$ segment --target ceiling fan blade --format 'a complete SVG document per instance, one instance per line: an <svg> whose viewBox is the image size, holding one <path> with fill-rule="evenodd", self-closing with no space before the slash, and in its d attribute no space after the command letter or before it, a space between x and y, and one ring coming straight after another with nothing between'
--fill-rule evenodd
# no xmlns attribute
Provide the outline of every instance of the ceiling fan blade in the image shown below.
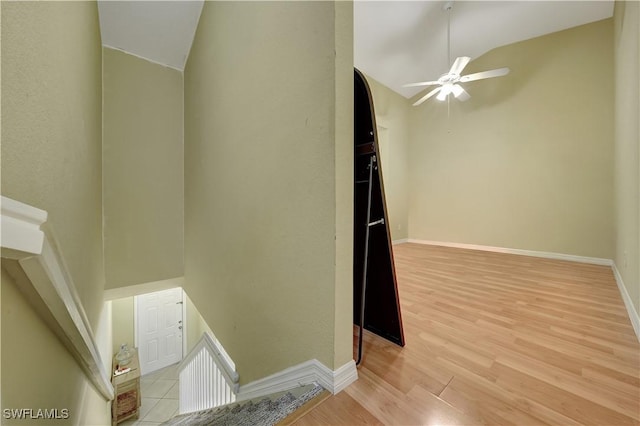
<svg viewBox="0 0 640 426"><path fill-rule="evenodd" d="M411 87L416 87L434 85L439 84L439 82L437 81L427 81L423 82L411 83L403 85L402 87L406 88Z"/></svg>
<svg viewBox="0 0 640 426"><path fill-rule="evenodd" d="M460 57L456 58L450 69L449 74L455 74L459 75L469 62L470 62L471 58L469 57L463 56L465 57Z"/></svg>
<svg viewBox="0 0 640 426"><path fill-rule="evenodd" d="M456 83L452 88L452 92L457 99L461 101L467 101L470 97L470 96L466 90Z"/></svg>
<svg viewBox="0 0 640 426"><path fill-rule="evenodd" d="M507 66L503 68L485 71L467 75L460 77L460 82L468 82L483 79L498 77L506 75L511 71Z"/></svg>
<svg viewBox="0 0 640 426"><path fill-rule="evenodd" d="M412 105L414 106L418 106L437 93L442 89L442 86L441 86L434 89L421 98Z"/></svg>

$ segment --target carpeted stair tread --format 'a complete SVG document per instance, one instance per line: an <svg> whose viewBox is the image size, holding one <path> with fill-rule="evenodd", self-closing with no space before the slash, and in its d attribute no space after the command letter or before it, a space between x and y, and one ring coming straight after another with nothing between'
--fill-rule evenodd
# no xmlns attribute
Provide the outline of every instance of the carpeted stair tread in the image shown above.
<svg viewBox="0 0 640 426"><path fill-rule="evenodd" d="M177 416L162 424L162 426L259 426L274 425L323 391L322 386L316 385L310 390L297 397L288 392L274 400L266 397L257 402L250 401L231 406L220 407Z"/></svg>

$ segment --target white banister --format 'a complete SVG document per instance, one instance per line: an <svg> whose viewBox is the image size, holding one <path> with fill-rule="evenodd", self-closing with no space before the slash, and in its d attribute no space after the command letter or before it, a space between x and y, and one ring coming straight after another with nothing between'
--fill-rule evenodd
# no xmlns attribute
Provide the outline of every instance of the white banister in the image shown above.
<svg viewBox="0 0 640 426"><path fill-rule="evenodd" d="M235 401L239 386L239 376L235 369L229 362L219 346L208 333L203 333L202 337L180 364L178 368L179 376L179 414L218 407Z"/></svg>
<svg viewBox="0 0 640 426"><path fill-rule="evenodd" d="M14 279L33 307L76 359L96 388L108 400L113 400L114 393L110 378L102 361L97 344L82 304L74 286L52 232L46 225L47 212L9 198L2 196L0 207L0 237L3 261L2 265Z"/></svg>

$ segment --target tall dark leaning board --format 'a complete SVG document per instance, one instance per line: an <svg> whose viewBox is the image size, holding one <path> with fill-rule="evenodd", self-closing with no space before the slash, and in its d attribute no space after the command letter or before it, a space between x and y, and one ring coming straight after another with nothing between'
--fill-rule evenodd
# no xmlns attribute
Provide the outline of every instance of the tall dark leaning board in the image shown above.
<svg viewBox="0 0 640 426"><path fill-rule="evenodd" d="M354 324L364 328L401 346L405 344L394 263L382 173L379 165L380 161L377 131L372 95L366 79L359 70L354 69L354 194ZM360 338L359 347L358 362L360 361L362 344ZM361 311L364 287L364 313Z"/></svg>

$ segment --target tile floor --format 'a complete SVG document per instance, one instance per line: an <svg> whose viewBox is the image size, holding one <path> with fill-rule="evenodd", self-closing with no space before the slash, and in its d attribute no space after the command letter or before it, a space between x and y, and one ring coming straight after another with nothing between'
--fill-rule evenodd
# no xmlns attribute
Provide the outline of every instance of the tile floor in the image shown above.
<svg viewBox="0 0 640 426"><path fill-rule="evenodd" d="M119 424L119 426L156 426L175 416L178 410L178 374L177 369L178 363L140 377L141 391L141 403L139 419L131 419Z"/></svg>

